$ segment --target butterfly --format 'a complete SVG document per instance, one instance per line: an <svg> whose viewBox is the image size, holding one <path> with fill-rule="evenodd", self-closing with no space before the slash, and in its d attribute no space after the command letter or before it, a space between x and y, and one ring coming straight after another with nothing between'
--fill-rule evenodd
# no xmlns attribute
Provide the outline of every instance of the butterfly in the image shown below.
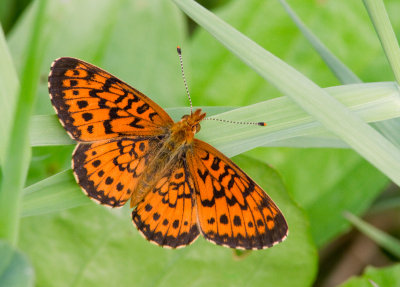
<svg viewBox="0 0 400 287"><path fill-rule="evenodd" d="M72 156L72 167L76 181L84 192L93 200L100 204L112 207L121 207L130 199L130 206L134 208L132 214L132 222L146 239L160 246L172 248L184 247L195 241L200 233L208 240L216 244L237 249L263 249L272 246L286 239L288 228L284 216L266 193L232 161L212 146L193 137L200 129L200 122L207 116L200 108L188 115L184 115L180 121L174 122L165 111L148 97L102 69L78 59L64 57L56 60L52 63L48 80L48 85L51 101L61 123L71 138L78 142Z"/></svg>

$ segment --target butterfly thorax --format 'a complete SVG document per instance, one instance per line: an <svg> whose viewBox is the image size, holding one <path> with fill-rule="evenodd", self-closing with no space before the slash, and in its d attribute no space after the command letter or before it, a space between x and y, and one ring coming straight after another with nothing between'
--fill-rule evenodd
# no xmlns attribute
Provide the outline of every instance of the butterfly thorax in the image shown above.
<svg viewBox="0 0 400 287"><path fill-rule="evenodd" d="M188 149L192 148L193 139L195 134L200 130L200 121L207 115L200 110L202 109L198 109L190 115L184 115L180 121L173 124L169 131L161 141L157 152L151 160L149 160L148 165L143 173L139 182L132 194L130 203L131 207L136 206L144 197L147 193L154 189L153 183L159 182L164 175L176 165L180 158L184 157Z"/></svg>

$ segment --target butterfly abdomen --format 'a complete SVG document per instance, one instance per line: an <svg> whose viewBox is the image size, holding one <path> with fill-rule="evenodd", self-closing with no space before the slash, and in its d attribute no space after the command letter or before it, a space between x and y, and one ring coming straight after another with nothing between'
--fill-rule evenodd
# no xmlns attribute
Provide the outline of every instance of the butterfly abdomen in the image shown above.
<svg viewBox="0 0 400 287"><path fill-rule="evenodd" d="M168 170L173 170L173 168L184 154L186 153L186 150L191 148L191 144L188 144L184 142L177 142L173 135L171 134L164 139L164 140L160 145L160 147L152 160L149 161L148 165L142 175L140 179L138 184L132 194L131 200L130 207L136 206L144 197L147 193L155 189L154 183L163 182L163 175L168 174Z"/></svg>

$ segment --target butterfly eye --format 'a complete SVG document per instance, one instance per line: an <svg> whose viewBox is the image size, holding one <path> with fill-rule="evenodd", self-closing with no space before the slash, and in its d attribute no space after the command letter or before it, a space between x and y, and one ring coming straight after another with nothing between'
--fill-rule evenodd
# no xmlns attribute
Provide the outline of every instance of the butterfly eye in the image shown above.
<svg viewBox="0 0 400 287"><path fill-rule="evenodd" d="M200 124L196 124L195 127L195 133L198 133L199 132L201 128Z"/></svg>

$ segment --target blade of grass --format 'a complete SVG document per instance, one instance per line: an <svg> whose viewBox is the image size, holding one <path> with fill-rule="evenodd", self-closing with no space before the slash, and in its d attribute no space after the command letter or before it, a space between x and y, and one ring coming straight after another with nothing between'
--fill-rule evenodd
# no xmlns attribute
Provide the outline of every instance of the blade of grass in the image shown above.
<svg viewBox="0 0 400 287"><path fill-rule="evenodd" d="M209 115L217 114L223 111L230 111L218 116L222 118L243 119L254 120L254 114L259 118L265 116L269 125L268 129L256 127L252 130L247 126L222 124L214 121L206 121L205 124L216 124L215 129L205 127L204 139L211 142L217 140L215 144L222 151L230 156L259 145L261 141L265 146L275 142L280 139L287 145L292 139L294 145L299 143L299 136L308 136L307 141L302 147L315 144L314 134L325 136L322 140L329 139L342 147L346 145L337 139L296 105L286 97L281 97L266 102L233 110L228 107L202 107ZM339 99L357 113L365 120L381 120L387 117L399 115L400 109L398 90L395 83L374 83L372 84L359 84L328 88L328 92ZM74 207L88 202L81 192L76 192L77 187L70 170L46 179L26 188L23 205L22 216L30 216ZM36 138L31 139L38 144L42 139L44 144L69 144L74 142L66 134L54 115L34 117L31 131L36 130L33 134ZM183 114L188 113L188 108L174 108L166 110L176 121Z"/></svg>
<svg viewBox="0 0 400 287"><path fill-rule="evenodd" d="M67 134L60 124L56 115L38 115L32 117L32 122L30 128L30 140L31 146L65 145L76 144ZM182 115L187 114L190 112L189 108L168 108L166 110L172 118L176 121L180 119ZM208 116L213 115L233 109L233 107L198 107L206 110Z"/></svg>
<svg viewBox="0 0 400 287"><path fill-rule="evenodd" d="M39 50L41 30L43 26L44 20L43 16L47 1L45 0L39 0L39 8L32 31L28 55L22 74L21 86L16 103L16 109L13 120L11 131L10 140L6 148L5 161L3 169L3 179L1 184L0 197L0 238L4 238L12 244L16 244L18 236L19 222L22 194L22 190L24 183L30 157L30 150L28 133L29 129L29 120L32 112L34 101L36 88L38 83L39 73L40 54Z"/></svg>
<svg viewBox="0 0 400 287"><path fill-rule="evenodd" d="M24 217L31 216L53 212L71 208L89 203L91 202L80 190L73 177L71 168L69 169L47 178L24 189L25 196L24 196L21 216Z"/></svg>
<svg viewBox="0 0 400 287"><path fill-rule="evenodd" d="M0 127L0 161L1 165L4 165L5 149L8 143L13 115L12 113L15 109L15 103L16 95L18 91L19 87L19 83L17 74L8 48L7 43L2 30L0 26L0 112L1 116Z"/></svg>
<svg viewBox="0 0 400 287"><path fill-rule="evenodd" d="M331 70L334 75L338 78L341 83L346 84L361 83L362 81L344 64L313 34L305 25L287 3L285 0L279 0L279 1L293 21L297 26L304 36L310 43Z"/></svg>
<svg viewBox="0 0 400 287"><path fill-rule="evenodd" d="M384 198L375 202L369 210L368 212L369 214L378 213L389 210L394 209L400 209L400 195L396 195L386 198Z"/></svg>
<svg viewBox="0 0 400 287"><path fill-rule="evenodd" d="M383 2L382 0L362 0L366 8L374 26L379 38L387 58L395 76L397 82L400 84L400 48L388 16Z"/></svg>
<svg viewBox="0 0 400 287"><path fill-rule="evenodd" d="M333 71L334 75L338 78L341 83L345 84L356 83L360 83L361 81L358 77L333 54L302 22L299 18L286 2L285 0L279 0L284 7L287 12L294 22L298 27L305 37L310 43L321 57L326 63L329 68ZM400 136L396 129L399 124L400 126L400 119L396 119L389 122L389 121L374 123L373 126L382 134L387 138L395 145L400 149ZM340 144L344 147L349 147L346 145Z"/></svg>
<svg viewBox="0 0 400 287"><path fill-rule="evenodd" d="M377 243L379 245L398 258L400 258L400 240L397 239L385 233L371 225L365 222L356 216L348 212L347 211L344 215L346 219L348 219L357 229Z"/></svg>
<svg viewBox="0 0 400 287"><path fill-rule="evenodd" d="M376 31L393 72L397 83L400 83L400 48L385 8L383 1L362 0L367 10ZM377 123L373 126L377 129L400 149L400 136L398 132L398 127L400 124L400 119L396 119L386 123Z"/></svg>
<svg viewBox="0 0 400 287"><path fill-rule="evenodd" d="M279 89L282 93L288 96L329 130L337 135L356 151L400 186L400 151L388 140L333 98L329 94L299 72L261 47L195 2L187 0L173 0L186 14L211 34L244 62Z"/></svg>
<svg viewBox="0 0 400 287"><path fill-rule="evenodd" d="M400 132L399 134L400 128L400 118L394 118L396 119L391 119L380 122L374 123L373 122L372 126L376 127L383 135L396 145L399 150L400 148Z"/></svg>
<svg viewBox="0 0 400 287"><path fill-rule="evenodd" d="M285 96L250 106L235 109L226 107L203 107L209 116L218 114L217 118L248 121L266 121L268 126L264 128L245 125L238 125L209 121L202 122L202 131L199 135L200 138L214 145L230 156L246 151L261 145L268 146L276 146L279 142L280 146L293 146L292 139L306 136L303 141L295 143L295 146L304 147L318 147L318 143L314 141L314 137L321 137L323 147L329 146L329 140L333 141L331 146L336 147L338 143L337 137L327 132L323 127L288 98ZM364 120L368 122L382 121L400 116L400 94L396 83L386 82L388 83L376 83L349 85L327 88L327 92L360 116ZM54 115L33 117L30 133L32 146L70 144L74 143L66 134ZM179 119L182 115L188 112L188 108L175 108L166 110L175 120ZM349 146L340 141L341 148Z"/></svg>

